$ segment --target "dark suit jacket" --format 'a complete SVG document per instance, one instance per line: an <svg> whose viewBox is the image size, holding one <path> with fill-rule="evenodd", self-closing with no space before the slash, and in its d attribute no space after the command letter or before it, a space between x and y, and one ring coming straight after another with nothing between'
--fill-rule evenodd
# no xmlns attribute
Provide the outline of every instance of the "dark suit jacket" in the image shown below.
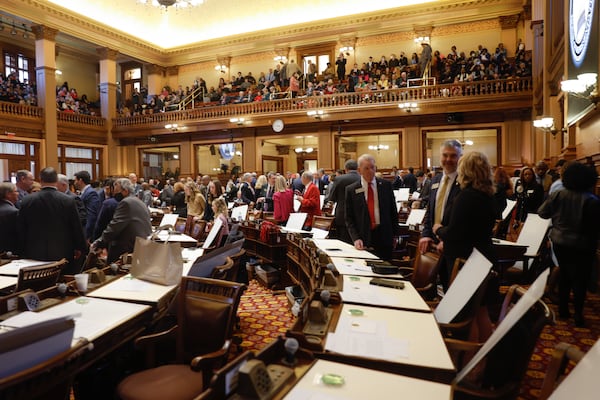
<svg viewBox="0 0 600 400"><path fill-rule="evenodd" d="M393 239L399 232L398 215L391 183L383 179L376 178L380 219L380 224L376 232L378 237L373 237L370 227L370 218L367 204L360 180L346 187L346 203L345 208L347 229L353 244L356 240L361 239L365 247L373 247L377 249L383 249L377 255L383 258L391 258Z"/></svg>
<svg viewBox="0 0 600 400"><path fill-rule="evenodd" d="M141 237L146 238L150 235L152 230L150 214L146 205L139 199L133 196L128 196L119 202L112 219L110 223L103 233L100 239L103 244L108 246L108 262L112 262L118 259L121 254L133 251L136 237Z"/></svg>
<svg viewBox="0 0 600 400"><path fill-rule="evenodd" d="M244 204L250 204L251 202L255 202L256 200L255 194L249 183L245 182L241 185L240 192L241 190L241 197Z"/></svg>
<svg viewBox="0 0 600 400"><path fill-rule="evenodd" d="M405 188L409 188L410 193L414 192L417 188L417 179L414 174L410 173L408 173L408 174L404 176L403 183L403 187Z"/></svg>
<svg viewBox="0 0 600 400"><path fill-rule="evenodd" d="M17 222L18 243L21 250L19 254L25 258L47 261L56 261L66 257L70 264L67 268L73 264L74 252L78 250L85 254L87 246L74 199L62 193L51 187L43 187L40 192L25 197L22 202Z"/></svg>
<svg viewBox="0 0 600 400"><path fill-rule="evenodd" d="M360 181L360 176L357 171L351 171L343 175L339 176L334 180L333 185L330 183L332 189L328 196L330 201L336 202L335 213L335 217L334 222L338 239L352 244L352 241L346 227L346 214L345 210L346 204L346 187L352 184Z"/></svg>
<svg viewBox="0 0 600 400"><path fill-rule="evenodd" d="M421 208L425 208L428 204L431 192L431 187L432 183L431 179L427 178L425 179L424 179L422 183L418 189L420 194L419 198L421 202Z"/></svg>
<svg viewBox="0 0 600 400"><path fill-rule="evenodd" d="M80 195L80 197L86 209L86 216L85 235L87 239L92 239L94 234L94 229L96 222L97 218L101 205L100 197L97 191L90 186L88 186L86 190Z"/></svg>
<svg viewBox="0 0 600 400"><path fill-rule="evenodd" d="M443 174L438 174L432 178L431 190L427 210L424 219L424 228L422 232L422 237L428 237L434 239L437 243L437 237L432 233L432 228L434 224L436 201L437 192L443 176ZM442 225L447 226L450 220L453 204L456 197L460 191L460 186L455 178L453 186L450 189L444 210L441 223Z"/></svg>
<svg viewBox="0 0 600 400"><path fill-rule="evenodd" d="M17 224L18 208L7 200L1 200L0 205L0 251L6 251L17 252Z"/></svg>

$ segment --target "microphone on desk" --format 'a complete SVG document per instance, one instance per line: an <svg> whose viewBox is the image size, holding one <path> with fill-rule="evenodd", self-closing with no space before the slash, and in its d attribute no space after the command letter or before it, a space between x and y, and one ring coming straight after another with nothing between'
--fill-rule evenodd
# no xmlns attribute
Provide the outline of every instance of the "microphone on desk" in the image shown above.
<svg viewBox="0 0 600 400"><path fill-rule="evenodd" d="M320 293L320 297L324 307L328 307L330 301L331 295L329 291L330 290L322 290Z"/></svg>
<svg viewBox="0 0 600 400"><path fill-rule="evenodd" d="M287 338L284 343L285 352L285 356L284 363L290 366L292 366L296 364L295 355L299 348L299 343L297 339L293 338Z"/></svg>
<svg viewBox="0 0 600 400"><path fill-rule="evenodd" d="M67 291L68 287L66 283L62 282L62 283L57 284L57 290L62 297L64 297Z"/></svg>
<svg viewBox="0 0 600 400"><path fill-rule="evenodd" d="M336 272L336 269L334 264L332 263L328 263L326 266L327 269L333 272Z"/></svg>
<svg viewBox="0 0 600 400"><path fill-rule="evenodd" d="M111 263L110 266L110 268L113 274L116 275L119 269L119 266L115 263Z"/></svg>

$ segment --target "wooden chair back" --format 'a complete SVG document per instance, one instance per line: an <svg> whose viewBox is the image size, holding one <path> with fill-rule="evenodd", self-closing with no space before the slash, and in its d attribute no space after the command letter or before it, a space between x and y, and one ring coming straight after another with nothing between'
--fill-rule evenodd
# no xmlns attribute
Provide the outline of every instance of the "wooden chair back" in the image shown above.
<svg viewBox="0 0 600 400"><path fill-rule="evenodd" d="M556 346L552 354L552 358L548 366L544 380L540 391L539 398L540 400L544 400L548 399L556 387L563 380L569 362L577 363L584 357L585 353L576 346L565 342L559 342Z"/></svg>
<svg viewBox="0 0 600 400"><path fill-rule="evenodd" d="M229 272L233 267L234 266L234 262L232 258L231 257L227 257L224 264L222 265L216 266L213 270L210 277L213 279L227 280L227 275L228 277Z"/></svg>
<svg viewBox="0 0 600 400"><path fill-rule="evenodd" d="M333 223L334 219L334 217L321 216L314 215L313 218L312 227L314 228L323 229L321 230L329 231Z"/></svg>
<svg viewBox="0 0 600 400"><path fill-rule="evenodd" d="M235 325L237 309L246 286L240 283L208 278L188 277L182 277L179 294L178 305L178 321L177 356L180 361L188 362L197 355L207 354L222 348L224 342L232 337Z"/></svg>
<svg viewBox="0 0 600 400"><path fill-rule="evenodd" d="M193 225L190 230L189 235L198 241L203 241L206 237L207 233L205 231L206 226L207 222L204 220L193 221Z"/></svg>
<svg viewBox="0 0 600 400"><path fill-rule="evenodd" d="M66 258L62 260L44 265L21 268L19 274L15 291L21 291L26 289L30 289L34 291L38 291L56 285L57 282L63 268L67 262Z"/></svg>
<svg viewBox="0 0 600 400"><path fill-rule="evenodd" d="M176 224L175 222L174 230L181 233L185 233L186 231L186 226L187 222L185 218L180 218L182 217L178 218Z"/></svg>
<svg viewBox="0 0 600 400"><path fill-rule="evenodd" d="M437 277L439 268L440 254L430 251L422 254L417 250L415 257L412 271L411 282L413 285L425 300L432 300L437 294Z"/></svg>

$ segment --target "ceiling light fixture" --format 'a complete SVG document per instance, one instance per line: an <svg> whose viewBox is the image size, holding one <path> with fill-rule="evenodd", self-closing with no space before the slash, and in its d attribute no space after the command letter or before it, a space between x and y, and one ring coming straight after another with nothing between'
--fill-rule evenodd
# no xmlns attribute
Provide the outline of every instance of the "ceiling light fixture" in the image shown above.
<svg viewBox="0 0 600 400"><path fill-rule="evenodd" d="M297 153L310 153L314 151L314 148L309 145L310 146L306 147L305 142L305 137L303 137L302 140L303 143L301 147L300 146L295 148L294 151Z"/></svg>
<svg viewBox="0 0 600 400"><path fill-rule="evenodd" d="M165 129L172 130L170 131L174 132L178 131L178 124L166 124L165 127Z"/></svg>
<svg viewBox="0 0 600 400"><path fill-rule="evenodd" d="M600 99L597 89L597 73L585 73L583 74L579 74L576 79L565 80L561 82L561 90L578 98L586 99L596 106L596 105Z"/></svg>
<svg viewBox="0 0 600 400"><path fill-rule="evenodd" d="M318 120L322 117L324 113L323 110L309 110L311 111L307 111L307 116L312 117L313 117Z"/></svg>
<svg viewBox="0 0 600 400"><path fill-rule="evenodd" d="M231 123L235 123L239 126L240 126L244 125L245 119L246 118L231 118L230 121Z"/></svg>
<svg viewBox="0 0 600 400"><path fill-rule="evenodd" d="M402 109L407 112L411 112L417 108L417 103L412 102L405 102L398 104L398 106L401 110Z"/></svg>
<svg viewBox="0 0 600 400"><path fill-rule="evenodd" d="M180 9L191 8L203 4L204 0L138 0L139 3L142 4L155 7L158 7L165 11L167 11L169 7L173 6L176 9Z"/></svg>

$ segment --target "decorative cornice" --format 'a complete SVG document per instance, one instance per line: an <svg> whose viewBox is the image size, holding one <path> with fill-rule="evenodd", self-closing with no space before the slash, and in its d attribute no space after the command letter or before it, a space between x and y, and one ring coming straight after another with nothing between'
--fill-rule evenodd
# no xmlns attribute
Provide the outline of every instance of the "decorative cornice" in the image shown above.
<svg viewBox="0 0 600 400"><path fill-rule="evenodd" d="M503 30L511 29L515 29L516 28L520 18L520 14L516 14L514 15L504 16L500 16L499 19L500 25Z"/></svg>
<svg viewBox="0 0 600 400"><path fill-rule="evenodd" d="M179 71L179 66L170 66L166 68L166 72L168 76L174 76L178 75Z"/></svg>
<svg viewBox="0 0 600 400"><path fill-rule="evenodd" d="M164 75L166 69L162 66L154 64L150 64L146 65L146 72L150 75L156 74L163 75Z"/></svg>
<svg viewBox="0 0 600 400"><path fill-rule="evenodd" d="M99 55L101 60L107 60L116 61L119 54L119 50L114 50L106 47L102 47L96 49L97 54Z"/></svg>
<svg viewBox="0 0 600 400"><path fill-rule="evenodd" d="M58 30L44 25L33 25L32 24L31 29L35 36L36 41L37 40L43 39L45 40L54 41L58 32Z"/></svg>
<svg viewBox="0 0 600 400"><path fill-rule="evenodd" d="M355 36L358 42L361 37L385 34L392 34L399 31L412 31L414 25L420 22L427 24L436 21L434 30L442 26L460 23L468 25L483 18L494 18L513 13L521 13L523 4L522 0L472 0L468 1L444 0L432 3L415 5L345 17L340 17L237 35L206 41L171 49L164 49L137 38L117 31L113 28L94 21L88 17L72 14L59 6L40 0L10 0L7 5L3 4L3 10L36 23L54 27L69 35L99 46L121 49L121 54L150 63L162 65L185 64L214 60L214 55L218 53L228 53L235 57L253 52L265 51L281 46L297 47L298 45L311 44L319 40L337 40L342 36Z"/></svg>

